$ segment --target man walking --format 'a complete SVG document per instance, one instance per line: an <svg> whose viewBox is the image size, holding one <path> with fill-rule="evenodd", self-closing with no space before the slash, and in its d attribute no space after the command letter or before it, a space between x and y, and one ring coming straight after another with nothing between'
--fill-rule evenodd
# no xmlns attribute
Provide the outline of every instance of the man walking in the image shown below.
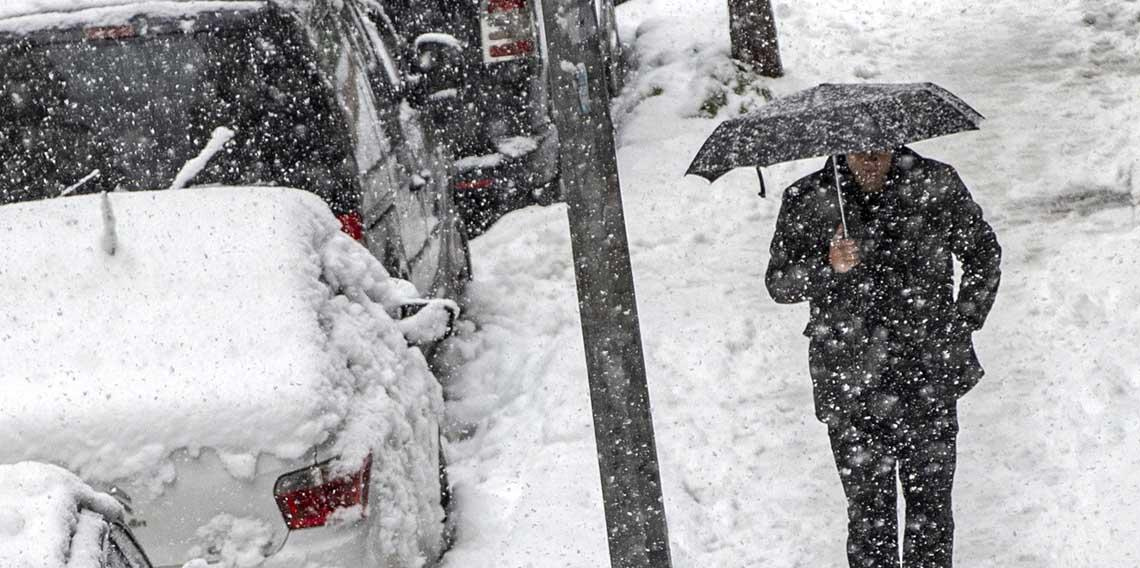
<svg viewBox="0 0 1140 568"><path fill-rule="evenodd" d="M954 169L900 146L895 151L841 155L831 159L824 168L786 189L772 245L765 285L777 303L810 302L811 315L804 334L810 338L809 361L817 418L827 424L834 457L848 502L848 561L852 568L899 568L896 479L901 482L906 508L902 566L909 568L951 568L954 526L951 497L956 458L957 402L984 374L974 352L971 333L983 327L999 286L1001 250L993 231ZM964 273L955 299L953 281L953 257L960 262Z"/></svg>

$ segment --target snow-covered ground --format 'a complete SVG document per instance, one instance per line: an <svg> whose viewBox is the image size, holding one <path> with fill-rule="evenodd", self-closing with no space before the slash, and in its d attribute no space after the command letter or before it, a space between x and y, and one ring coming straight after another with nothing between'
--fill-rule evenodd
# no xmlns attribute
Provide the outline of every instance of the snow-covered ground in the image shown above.
<svg viewBox="0 0 1140 568"><path fill-rule="evenodd" d="M955 165L994 225L1005 250L1003 287L986 328L975 336L987 377L962 403L956 492L957 562L964 567L1139 566L1140 494L1140 317L1140 221L1134 208L1140 195L1140 3L1133 0L995 0L776 1L786 78L751 82L728 62L726 3L632 0L618 8L625 38L633 40L642 66L617 108L620 115L619 157L675 566L811 567L844 565L845 505L823 426L813 418L804 337L807 306L777 306L764 291L763 276L780 195L758 199L755 173L740 170L712 186L681 174L705 137L724 119L762 103L764 88L778 97L821 82L930 80L952 90L989 117L983 131L916 144L918 152ZM449 349L452 481L456 484L459 530L446 567L598 567L608 561L565 209L557 207L513 213L472 244L476 278L469 291L470 327ZM814 159L769 169L769 190L785 186L823 163Z"/></svg>

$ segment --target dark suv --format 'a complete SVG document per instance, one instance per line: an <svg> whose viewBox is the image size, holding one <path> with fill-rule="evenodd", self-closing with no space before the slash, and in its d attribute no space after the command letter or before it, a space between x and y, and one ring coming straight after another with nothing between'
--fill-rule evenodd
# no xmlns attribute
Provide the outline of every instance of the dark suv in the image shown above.
<svg viewBox="0 0 1140 568"><path fill-rule="evenodd" d="M194 2L175 12L154 9L141 0L111 7L72 10L44 18L34 13L0 21L0 204L77 193L163 189L171 186L184 164L203 150L216 128L227 127L237 134L192 180L197 185L277 185L309 190L323 197L349 233L363 241L394 275L412 280L425 295L455 296L469 275L466 246L448 187L449 161L442 145L425 136L407 99L415 99L398 62L388 55L397 39L391 26L379 27L357 4L316 1L304 17L272 2Z"/></svg>
<svg viewBox="0 0 1140 568"><path fill-rule="evenodd" d="M453 142L456 156L455 200L473 235L481 232L505 212L533 203L544 204L559 200L559 137L551 117L545 57L544 37L538 0L390 0L387 4L396 27L410 37L415 37L429 103L431 124ZM620 90L622 75L622 49L618 38L612 2L599 1L598 14L606 39L603 46L608 62L608 76L612 93Z"/></svg>

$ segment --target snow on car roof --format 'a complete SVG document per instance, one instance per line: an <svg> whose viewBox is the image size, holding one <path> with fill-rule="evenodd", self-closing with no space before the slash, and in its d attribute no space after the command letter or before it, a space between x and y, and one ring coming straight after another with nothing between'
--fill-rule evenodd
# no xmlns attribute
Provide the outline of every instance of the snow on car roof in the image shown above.
<svg viewBox="0 0 1140 568"><path fill-rule="evenodd" d="M199 14L222 11L254 11L265 7L266 1L247 1L177 0L132 2L120 0L84 0L80 2L69 2L57 0L23 0L10 5L6 4L0 5L0 32L21 35L47 30L87 27L104 27L126 25L138 16L165 19L193 18Z"/></svg>
<svg viewBox="0 0 1140 568"><path fill-rule="evenodd" d="M91 517L89 513L97 513L107 519L119 519L123 513L123 507L113 497L95 491L70 472L56 466L30 462L0 466L0 566L7 568L61 568L73 566L99 566L98 562L77 562L85 555L97 559L98 542L88 543L82 538L84 525L101 519Z"/></svg>
<svg viewBox="0 0 1140 568"><path fill-rule="evenodd" d="M399 379L407 344L394 322L370 312L368 297L411 295L407 283L389 278L375 258L339 230L339 224L319 198L303 191L263 188L202 188L187 190L110 194L117 245L112 257L103 244L107 234L99 196L73 197L0 206L0 286L8 300L0 303L0 392L0 462L39 460L62 464L90 480L152 479L157 486L173 480L164 460L175 450L212 448L225 455L254 457L264 452L293 460L324 440L349 416L356 386L346 349L358 349L358 359ZM343 348L337 309L369 316L370 345ZM327 281L339 290L362 289L351 302L335 301Z"/></svg>
<svg viewBox="0 0 1140 568"><path fill-rule="evenodd" d="M232 9L235 4L238 8L265 6L266 0L8 0L0 4L0 19L4 19L40 15L73 13L93 9L114 9L130 11L139 14L158 12L176 16L195 11L223 9Z"/></svg>

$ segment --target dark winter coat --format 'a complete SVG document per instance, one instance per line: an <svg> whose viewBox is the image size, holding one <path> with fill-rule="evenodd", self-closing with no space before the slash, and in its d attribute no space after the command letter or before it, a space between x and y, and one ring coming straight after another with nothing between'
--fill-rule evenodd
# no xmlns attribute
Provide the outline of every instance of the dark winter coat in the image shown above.
<svg viewBox="0 0 1140 568"><path fill-rule="evenodd" d="M833 272L828 259L831 242L841 221L831 161L821 170L796 182L784 192L766 277L768 291L778 303L810 302L811 316L804 334L811 338L810 359L817 418L832 424L845 419L881 418L938 412L971 389L984 374L974 351L971 333L983 326L994 301L1000 280L1001 249L990 225L953 168L900 147L897 151L883 191L871 193L861 191L840 156L838 164L850 235L859 244L861 264L847 273ZM961 263L963 274L956 301L953 286L953 256Z"/></svg>

